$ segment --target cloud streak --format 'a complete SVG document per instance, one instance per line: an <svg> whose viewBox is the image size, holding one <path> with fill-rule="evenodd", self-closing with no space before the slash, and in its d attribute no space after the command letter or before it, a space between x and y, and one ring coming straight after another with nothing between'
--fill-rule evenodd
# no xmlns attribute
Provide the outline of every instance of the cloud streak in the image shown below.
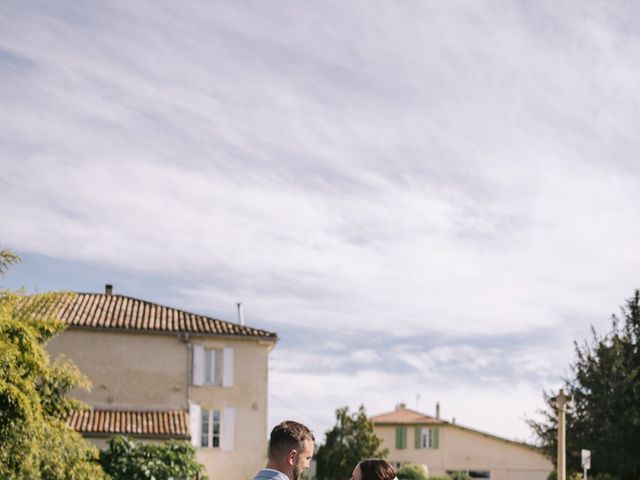
<svg viewBox="0 0 640 480"><path fill-rule="evenodd" d="M365 402L372 413L391 409L396 402L420 394L445 401L466 424L509 436L528 436L520 417L541 405L541 390L556 385L571 357L571 340L588 337L589 324L605 329L609 316L637 284L638 201L638 81L640 73L636 6L620 3L538 2L534 5L452 2L445 4L328 1L313 5L221 2L213 6L192 2L177 6L168 2L93 5L46 2L5 2L0 8L0 167L0 241L32 256L133 275L142 285L158 278L157 302L167 298L186 309L215 313L241 300L260 326L277 330L283 340L274 353L273 395L304 400L300 414L324 418L328 427L335 406ZM483 424L492 412L504 411L504 404L518 405L502 423ZM274 399L272 417L287 413Z"/></svg>

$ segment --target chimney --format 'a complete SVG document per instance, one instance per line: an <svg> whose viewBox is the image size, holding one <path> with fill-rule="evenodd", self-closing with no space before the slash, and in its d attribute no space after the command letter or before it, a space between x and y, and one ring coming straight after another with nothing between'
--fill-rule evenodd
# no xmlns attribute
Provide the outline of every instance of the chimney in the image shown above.
<svg viewBox="0 0 640 480"><path fill-rule="evenodd" d="M404 410L406 408L406 404L404 402L400 402L400 403L396 405L395 409L396 411L400 410Z"/></svg>
<svg viewBox="0 0 640 480"><path fill-rule="evenodd" d="M440 419L440 406L439 402L436 402L436 419Z"/></svg>
<svg viewBox="0 0 640 480"><path fill-rule="evenodd" d="M238 302L237 304L238 316L238 320L241 326L244 326L244 320L242 307L242 303Z"/></svg>
<svg viewBox="0 0 640 480"><path fill-rule="evenodd" d="M112 295L113 289L113 285L109 284L106 284L105 287L105 294L109 296Z"/></svg>

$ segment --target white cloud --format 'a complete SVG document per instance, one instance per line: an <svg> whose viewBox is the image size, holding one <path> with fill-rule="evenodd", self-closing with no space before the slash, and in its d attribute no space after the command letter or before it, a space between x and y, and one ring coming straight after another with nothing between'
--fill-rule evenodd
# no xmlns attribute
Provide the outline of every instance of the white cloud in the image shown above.
<svg viewBox="0 0 640 480"><path fill-rule="evenodd" d="M481 429L516 434L515 408L532 408L571 358L571 340L588 337L589 323L607 329L609 315L637 285L634 266L639 260L638 188L637 136L640 64L635 6L573 2L499 6L456 1L444 4L328 1L302 9L291 5L221 3L216 6L162 3L65 7L9 1L0 6L0 152L0 242L29 253L170 279L176 301L193 310L209 312L242 300L251 318L281 334L283 351L298 358L297 369L274 374L272 390L293 399L298 382L303 389L301 412L330 417L335 406L365 402L372 412L389 410L402 394L409 400L424 379L434 382L424 396L441 398L462 413L470 403L487 409L483 415L459 414ZM319 353L308 337L335 333ZM409 373L388 372L381 363L401 360ZM422 350L406 341L417 338L437 339ZM295 350L287 342L297 333L307 335ZM497 414L503 401L513 409L502 421ZM446 369L455 381L464 382L464 389L441 378ZM304 372L309 363L332 373ZM389 339L388 348L362 340ZM275 367L289 362L275 352ZM356 369L357 381L340 369Z"/></svg>

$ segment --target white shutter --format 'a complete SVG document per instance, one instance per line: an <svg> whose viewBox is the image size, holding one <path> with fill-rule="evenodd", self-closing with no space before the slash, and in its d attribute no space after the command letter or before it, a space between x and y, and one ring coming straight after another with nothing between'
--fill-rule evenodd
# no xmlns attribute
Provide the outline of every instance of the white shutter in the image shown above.
<svg viewBox="0 0 640 480"><path fill-rule="evenodd" d="M191 444L197 447L201 445L201 408L199 405L191 403L189 407L189 420L191 436Z"/></svg>
<svg viewBox="0 0 640 480"><path fill-rule="evenodd" d="M235 444L235 425L236 409L233 407L225 407L222 412L221 427L221 432L222 436L221 441L221 447L223 451L233 451Z"/></svg>
<svg viewBox="0 0 640 480"><path fill-rule="evenodd" d="M200 345L193 345L193 385L203 385L204 381L204 347Z"/></svg>
<svg viewBox="0 0 640 480"><path fill-rule="evenodd" d="M229 347L225 347L223 353L223 387L229 387L233 386L234 378L234 352L233 348Z"/></svg>

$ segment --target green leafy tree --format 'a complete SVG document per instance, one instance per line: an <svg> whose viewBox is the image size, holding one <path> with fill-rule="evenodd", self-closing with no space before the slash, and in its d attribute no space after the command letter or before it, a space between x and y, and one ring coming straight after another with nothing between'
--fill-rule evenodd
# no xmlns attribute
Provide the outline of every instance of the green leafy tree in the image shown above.
<svg viewBox="0 0 640 480"><path fill-rule="evenodd" d="M373 424L367 417L364 406L362 404L357 411L350 415L348 407L343 407L336 410L336 425L326 433L325 443L320 446L315 456L317 464L317 476L319 480L342 480L349 477L354 467L361 459L374 457L383 458L388 454L387 449L380 449L382 441L374 432Z"/></svg>
<svg viewBox="0 0 640 480"><path fill-rule="evenodd" d="M467 472L463 471L454 471L448 474L448 476L453 480L471 480L471 477Z"/></svg>
<svg viewBox="0 0 640 480"><path fill-rule="evenodd" d="M195 458L196 450L191 444L185 441L172 440L158 444L146 444L138 443L124 436L114 436L109 441L109 448L100 454L100 462L106 472L115 480L141 480L206 479L202 474L204 468Z"/></svg>
<svg viewBox="0 0 640 480"><path fill-rule="evenodd" d="M427 480L428 476L425 470L424 466L417 464L413 463L409 463L402 466L401 468L397 470L397 478L401 480Z"/></svg>
<svg viewBox="0 0 640 480"><path fill-rule="evenodd" d="M54 294L37 295L26 297L19 292L0 290L0 478L20 480L73 480L106 478L97 461L98 451L94 447L90 447L78 433L67 427L65 420L70 412L83 408L82 404L66 395L72 388L87 386L88 382L72 364L64 360L51 362L44 348L46 342L66 327L62 322L55 319L51 310L59 297ZM13 264L19 261L17 255L3 249L0 253L0 272L4 273Z"/></svg>
<svg viewBox="0 0 640 480"><path fill-rule="evenodd" d="M592 475L622 480L634 480L640 478L640 457L639 453L640 437L640 291L636 290L634 294L621 309L621 317L613 315L611 332L599 337L593 328L591 343L575 344L576 359L571 366L571 377L565 380L563 389L573 397L567 404L566 426L567 452L567 471L577 473L581 471L580 458L581 449L588 449L592 451L591 470ZM547 407L541 413L541 421L527 420L530 426L539 438L543 450L552 461L556 461L557 441L557 418L555 400L556 392L544 392L544 396Z"/></svg>

